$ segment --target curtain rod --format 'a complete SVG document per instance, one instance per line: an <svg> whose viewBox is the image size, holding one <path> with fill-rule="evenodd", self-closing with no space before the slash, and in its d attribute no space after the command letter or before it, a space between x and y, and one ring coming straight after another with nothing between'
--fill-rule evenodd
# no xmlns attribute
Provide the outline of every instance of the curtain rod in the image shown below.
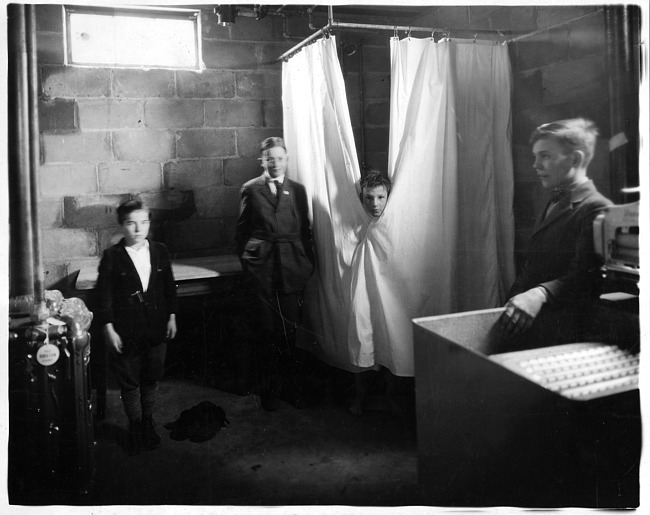
<svg viewBox="0 0 650 515"><path fill-rule="evenodd" d="M329 34L329 30L334 28L387 30L412 32L427 32L433 35L436 31L445 34L449 34L453 31L461 30L477 33L497 33L504 36L504 33L496 30L474 29L440 29L429 27L425 27L370 24L335 22L333 19L333 13L332 6L328 6L328 23L323 27L305 39L277 58L274 62L286 61L318 37ZM590 12L562 22L525 34L510 39L506 39L503 43L513 43L579 20L591 16L595 14L604 12L602 8Z"/></svg>
<svg viewBox="0 0 650 515"><path fill-rule="evenodd" d="M445 34L449 34L453 31L461 30L477 34L482 33L495 33L504 36L503 32L497 30L481 29L442 29L430 27L395 25L367 24L359 23L337 22L333 20L333 10L332 6L328 6L328 23L317 31L278 57L274 62L286 61L301 50L305 46L312 42L317 38L324 35L327 36L330 30L338 28L343 29L363 29L396 31L405 31L410 35L411 32L425 32L433 34L437 32Z"/></svg>

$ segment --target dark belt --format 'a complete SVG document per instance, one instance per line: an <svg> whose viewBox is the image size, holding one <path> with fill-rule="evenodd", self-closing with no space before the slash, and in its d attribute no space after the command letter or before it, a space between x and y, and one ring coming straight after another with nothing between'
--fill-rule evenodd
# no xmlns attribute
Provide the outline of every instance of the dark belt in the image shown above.
<svg viewBox="0 0 650 515"><path fill-rule="evenodd" d="M156 305L156 296L154 293L138 291L129 296L127 299L128 304L132 305L135 304Z"/></svg>
<svg viewBox="0 0 650 515"><path fill-rule="evenodd" d="M267 241L274 242L282 242L280 243L300 241L300 233L280 233L257 230L252 232L251 237Z"/></svg>

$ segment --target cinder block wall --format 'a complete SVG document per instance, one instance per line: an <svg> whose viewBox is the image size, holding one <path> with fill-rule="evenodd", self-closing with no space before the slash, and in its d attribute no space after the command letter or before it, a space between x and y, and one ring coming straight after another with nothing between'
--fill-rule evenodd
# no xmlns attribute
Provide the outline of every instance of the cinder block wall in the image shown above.
<svg viewBox="0 0 650 515"><path fill-rule="evenodd" d="M281 64L268 64L296 43L283 38L282 18L270 16L260 21L239 16L231 27L219 26L210 6L202 14L203 59L207 69L203 72L160 70L64 67L64 35L62 5L39 5L37 9L37 38L41 96L39 108L41 139L40 195L39 212L47 287L70 291L80 267L97 265L102 251L120 237L114 208L131 194L141 195L154 209L154 238L165 241L177 256L231 253L241 184L261 172L256 151L261 140L269 136L282 135ZM301 38L311 33L303 20Z"/></svg>
<svg viewBox="0 0 650 515"><path fill-rule="evenodd" d="M509 44L513 81L512 120L512 137L515 184L514 210L516 227L516 257L520 264L536 215L546 202L546 195L535 176L528 138L533 130L541 124L560 119L581 116L592 119L599 127L601 136L596 154L589 169L589 174L603 194L611 197L608 140L611 136L609 124L609 107L605 20L602 6L469 6L437 7L424 21L437 27L465 29L459 33L462 37L472 37L471 30L486 29L514 32L514 36L539 31L536 35ZM489 37L479 33L478 38Z"/></svg>
<svg viewBox="0 0 650 515"><path fill-rule="evenodd" d="M359 160L362 169L372 168L383 172L387 172L390 111L389 107L390 91L390 38L393 34L389 31L364 32L354 31L340 31L336 33L337 43L340 49L339 57L343 74ZM368 24L369 20L346 17L345 21ZM335 20L339 21L334 8Z"/></svg>

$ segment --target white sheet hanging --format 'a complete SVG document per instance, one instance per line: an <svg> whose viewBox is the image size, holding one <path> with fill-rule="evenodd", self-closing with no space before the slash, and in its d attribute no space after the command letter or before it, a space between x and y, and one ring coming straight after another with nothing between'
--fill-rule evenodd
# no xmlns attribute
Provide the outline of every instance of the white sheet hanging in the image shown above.
<svg viewBox="0 0 650 515"><path fill-rule="evenodd" d="M391 38L391 113L389 159L389 173L394 185L383 215L369 226L366 236L359 244L353 265L353 315L350 321L349 344L353 357L360 366L385 365L396 376L413 376L412 318L431 314L448 313L453 309L454 275L454 254L457 222L456 165L456 133L451 80L449 45L436 43L431 39Z"/></svg>
<svg viewBox="0 0 650 515"><path fill-rule="evenodd" d="M311 206L318 269L305 293L305 330L303 345L313 344L310 349L328 363L345 369L354 370L347 343L348 322L351 310L350 286L352 255L369 221L358 197L357 186L360 175L344 84L336 51L336 39L332 37L317 41L283 64L283 86L284 136L289 152L288 175L305 185Z"/></svg>
<svg viewBox="0 0 650 515"><path fill-rule="evenodd" d="M457 142L465 129L457 129L453 85L460 75L452 73L453 45L449 42L435 43L431 38L392 40L391 124L388 174L395 183L382 218L373 221L362 209L356 185L360 177L343 81L333 37L316 42L283 65L284 136L290 153L289 174L305 185L311 199L318 271L306 293L306 318L307 340L314 343L313 351L330 364L350 370L386 365L396 376L413 375L412 331L411 318L451 312L465 303L465 298L491 303L481 307L494 307L502 277L486 282L491 290L476 295L472 283L458 281L465 271L486 263L484 254L475 253L459 258L456 250L459 243L473 249L459 233L458 224L486 218L485 205L501 195L493 191L493 197L473 195L474 205L459 205L459 199L471 198L458 190L459 175L466 181L479 180L474 174L492 174L492 169L456 173ZM501 207L487 214L489 228L498 226ZM503 249L497 243L488 247L488 262L497 259ZM507 187L501 203L511 203ZM461 117L459 124L473 123L471 117ZM480 136L490 140L490 130ZM491 184L496 180L491 176L484 180ZM493 230L485 238L497 237ZM489 272L500 274L499 266Z"/></svg>

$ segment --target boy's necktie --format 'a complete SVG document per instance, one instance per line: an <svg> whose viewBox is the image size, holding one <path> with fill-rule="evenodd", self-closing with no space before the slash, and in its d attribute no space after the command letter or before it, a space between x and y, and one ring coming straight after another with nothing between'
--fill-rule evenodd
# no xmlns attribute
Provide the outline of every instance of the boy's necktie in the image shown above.
<svg viewBox="0 0 650 515"><path fill-rule="evenodd" d="M551 202L553 203L557 203L567 192L565 189L561 188L560 189L556 189L551 192Z"/></svg>
<svg viewBox="0 0 650 515"><path fill-rule="evenodd" d="M553 212L557 206L560 200L564 197L567 192L565 189L561 188L560 189L556 189L551 192L551 198L550 203L547 209L545 214L545 218L549 216L551 212Z"/></svg>

